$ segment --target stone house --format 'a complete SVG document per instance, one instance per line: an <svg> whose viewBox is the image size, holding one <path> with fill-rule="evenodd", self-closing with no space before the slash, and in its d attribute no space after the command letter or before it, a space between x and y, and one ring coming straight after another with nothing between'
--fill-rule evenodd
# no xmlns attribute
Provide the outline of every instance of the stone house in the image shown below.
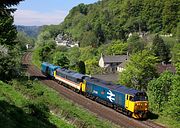
<svg viewBox="0 0 180 128"><path fill-rule="evenodd" d="M122 72L124 69L125 62L128 60L128 55L117 55L109 56L105 56L101 54L101 57L99 61L99 65L100 67L105 69L105 71L110 73L114 73L118 71L118 72Z"/></svg>

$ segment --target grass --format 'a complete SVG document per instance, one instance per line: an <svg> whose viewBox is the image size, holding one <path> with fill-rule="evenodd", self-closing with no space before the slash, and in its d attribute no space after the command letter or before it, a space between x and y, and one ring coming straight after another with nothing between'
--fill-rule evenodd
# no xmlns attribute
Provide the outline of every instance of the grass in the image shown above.
<svg viewBox="0 0 180 128"><path fill-rule="evenodd" d="M14 87L10 85L6 84L1 81L0 82L0 127L7 128L31 128L53 128L57 127L62 128L75 128L75 126L74 126L65 120L62 119L51 113L49 115L48 119L38 118L29 111L27 110L31 110L27 107L28 104L32 104L32 101L31 101L24 95L20 92L14 89Z"/></svg>
<svg viewBox="0 0 180 128"><path fill-rule="evenodd" d="M167 116L169 115L165 116L161 115L163 114L155 114L160 116L156 119L157 118L155 118L151 120L157 123L165 126L169 128L180 128L180 123L179 122L172 119Z"/></svg>
<svg viewBox="0 0 180 128"><path fill-rule="evenodd" d="M33 81L29 80L30 81L25 80L26 78L22 79L24 80L19 81L15 80L11 83L13 88L21 94L27 99L34 102L39 103L43 103L48 106L51 112L51 116L49 116L49 121L57 126L58 126L64 123L66 124L67 122L72 125L76 127L80 127L99 128L113 128L118 127L106 120L103 120L99 118L87 110L86 110L83 108L72 102L68 101L68 100L61 97L60 97L59 93L50 88L45 86L37 81ZM62 120L58 120L58 118L60 119Z"/></svg>
<svg viewBox="0 0 180 128"><path fill-rule="evenodd" d="M40 68L41 67L41 63L40 58L38 53L38 49L35 49L32 53L32 65L33 63L36 67Z"/></svg>

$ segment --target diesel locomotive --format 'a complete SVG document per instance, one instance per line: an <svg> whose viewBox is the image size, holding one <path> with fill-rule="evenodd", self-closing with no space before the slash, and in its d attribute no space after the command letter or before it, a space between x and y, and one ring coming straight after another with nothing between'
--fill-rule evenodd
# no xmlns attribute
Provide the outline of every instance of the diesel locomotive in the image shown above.
<svg viewBox="0 0 180 128"><path fill-rule="evenodd" d="M132 88L129 88L125 86L114 84L111 82L107 82L103 80L99 79L75 72L74 71L59 67L52 64L46 63L48 62L43 62L41 66L41 70L44 75L51 78L71 89L76 92L81 94L91 99L101 103L114 109L122 113L134 118L139 119L147 118L148 108L148 98L146 93L142 91L136 90Z"/></svg>

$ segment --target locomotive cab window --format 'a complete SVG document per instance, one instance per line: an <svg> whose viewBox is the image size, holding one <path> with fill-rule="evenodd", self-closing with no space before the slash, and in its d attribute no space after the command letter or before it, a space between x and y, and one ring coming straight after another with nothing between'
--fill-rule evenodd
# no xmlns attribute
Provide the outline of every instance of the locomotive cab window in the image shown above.
<svg viewBox="0 0 180 128"><path fill-rule="evenodd" d="M131 101L135 101L134 100L133 96L129 96L129 100Z"/></svg>
<svg viewBox="0 0 180 128"><path fill-rule="evenodd" d="M79 83L84 81L81 79L77 79L78 84Z"/></svg>
<svg viewBox="0 0 180 128"><path fill-rule="evenodd" d="M139 94L134 97L134 101L147 101L148 99L147 95L143 94Z"/></svg>

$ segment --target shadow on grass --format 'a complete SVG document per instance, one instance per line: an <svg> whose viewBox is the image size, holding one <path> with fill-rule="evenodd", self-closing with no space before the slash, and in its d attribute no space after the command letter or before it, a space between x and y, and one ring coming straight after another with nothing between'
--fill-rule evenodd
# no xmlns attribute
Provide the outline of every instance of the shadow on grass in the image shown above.
<svg viewBox="0 0 180 128"><path fill-rule="evenodd" d="M159 115L151 112L149 112L148 115L148 119L153 120L154 119L158 119Z"/></svg>
<svg viewBox="0 0 180 128"><path fill-rule="evenodd" d="M39 118L35 117L37 116L32 116L32 115L27 113L22 109L5 101L0 101L0 127L3 128L56 128L56 126L51 123L45 117L43 120L43 117Z"/></svg>

